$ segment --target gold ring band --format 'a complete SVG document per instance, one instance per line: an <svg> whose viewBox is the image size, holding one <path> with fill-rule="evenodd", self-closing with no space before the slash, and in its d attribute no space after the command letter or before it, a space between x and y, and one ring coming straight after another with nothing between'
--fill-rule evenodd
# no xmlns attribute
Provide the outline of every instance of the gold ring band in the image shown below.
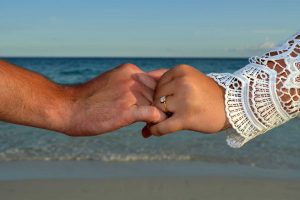
<svg viewBox="0 0 300 200"><path fill-rule="evenodd" d="M164 106L164 112L167 113L169 112L167 108L167 97L169 96L163 96L161 97L160 98L160 104L161 102Z"/></svg>

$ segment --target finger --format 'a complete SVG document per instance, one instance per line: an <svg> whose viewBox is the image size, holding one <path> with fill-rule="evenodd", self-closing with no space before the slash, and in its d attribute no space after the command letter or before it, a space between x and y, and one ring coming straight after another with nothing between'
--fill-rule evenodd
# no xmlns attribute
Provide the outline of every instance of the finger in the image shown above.
<svg viewBox="0 0 300 200"><path fill-rule="evenodd" d="M152 103L153 102L149 100L141 93L142 94L137 94L136 97L136 104L139 106L150 106Z"/></svg>
<svg viewBox="0 0 300 200"><path fill-rule="evenodd" d="M135 122L139 121L143 121L149 123L158 123L166 119L166 117L165 113L164 113L154 106L134 106L132 112L133 117Z"/></svg>
<svg viewBox="0 0 300 200"><path fill-rule="evenodd" d="M139 87L139 93L141 93L145 98L152 103L153 101L154 90L142 84L140 84Z"/></svg>
<svg viewBox="0 0 300 200"><path fill-rule="evenodd" d="M176 93L177 89L175 86L176 85L174 81L172 81L167 84L162 85L157 87L154 94L154 100L159 100L160 97L168 95L172 95Z"/></svg>
<svg viewBox="0 0 300 200"><path fill-rule="evenodd" d="M150 133L153 135L157 136L161 136L169 134L183 129L182 119L175 115L174 116L163 121L157 124L153 125L148 128Z"/></svg>
<svg viewBox="0 0 300 200"><path fill-rule="evenodd" d="M178 106L176 104L177 100L176 102L176 97L172 95L168 96L166 96L166 103L162 103L160 102L160 98L155 99L153 105L158 108L162 111L164 112L168 112L175 113L177 109Z"/></svg>
<svg viewBox="0 0 300 200"><path fill-rule="evenodd" d="M162 76L157 86L157 87L161 87L160 86L168 83L174 79L183 75L184 75L185 71L188 70L195 69L188 65L179 65L171 69Z"/></svg>
<svg viewBox="0 0 300 200"><path fill-rule="evenodd" d="M157 82L155 79L146 73L140 73L136 74L136 76L140 83L144 85L153 90L156 88Z"/></svg>
<svg viewBox="0 0 300 200"><path fill-rule="evenodd" d="M151 71L147 73L147 74L155 80L157 81L160 80L160 79L163 75L164 74L169 70L167 69L160 69L152 71Z"/></svg>
<svg viewBox="0 0 300 200"><path fill-rule="evenodd" d="M142 135L144 138L148 138L152 136L151 131L150 133L149 127L147 124L142 130Z"/></svg>
<svg viewBox="0 0 300 200"><path fill-rule="evenodd" d="M132 88L131 88L134 94L134 95L137 99L137 100L142 98L139 97L143 96L141 97L148 99L146 100L150 102L151 105L153 101L154 90L153 90L146 86L140 83L136 82L132 85ZM144 105L145 104L141 104L137 103L140 105ZM148 105L147 103L146 105Z"/></svg>
<svg viewBox="0 0 300 200"><path fill-rule="evenodd" d="M159 87L163 85L167 84L173 80L175 78L174 73L174 69L172 69L168 71L164 74L163 75L157 84L157 87Z"/></svg>

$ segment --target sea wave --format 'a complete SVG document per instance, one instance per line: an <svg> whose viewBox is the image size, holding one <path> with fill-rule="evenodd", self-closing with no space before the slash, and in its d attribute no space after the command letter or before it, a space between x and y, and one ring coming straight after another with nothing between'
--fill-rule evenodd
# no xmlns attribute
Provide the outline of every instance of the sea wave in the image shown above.
<svg viewBox="0 0 300 200"><path fill-rule="evenodd" d="M88 161L86 160L92 161L115 162L123 162L146 161L187 161L192 160L191 154L189 155L167 154L152 155L148 154L137 154L133 153L129 154L118 154L114 153L108 154L103 154L83 155L63 154L65 155L52 154L51 156L43 155L37 153L27 152L21 149L14 148L16 149L11 149L7 151L0 153L0 161L57 161Z"/></svg>

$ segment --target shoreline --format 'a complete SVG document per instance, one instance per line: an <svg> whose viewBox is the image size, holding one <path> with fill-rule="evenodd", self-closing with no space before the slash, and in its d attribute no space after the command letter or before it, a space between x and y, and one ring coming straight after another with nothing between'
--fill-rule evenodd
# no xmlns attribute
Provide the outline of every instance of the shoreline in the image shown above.
<svg viewBox="0 0 300 200"><path fill-rule="evenodd" d="M155 199L174 200L196 200L200 199L211 200L216 200L220 199L225 200L251 200L255 199L272 200L292 200L299 199L300 195L300 172L296 170L263 169L254 167L224 164L225 165L219 165L211 163L170 161L126 163L87 161L18 161L4 163L0 161L0 193L3 199L26 200L64 200L68 199L77 200L97 200L101 199L110 200L126 199L135 200L151 200Z"/></svg>
<svg viewBox="0 0 300 200"><path fill-rule="evenodd" d="M196 161L159 161L137 162L112 162L90 161L14 161L10 162L0 162L0 181L40 180L48 180L89 179L96 179L100 180L107 179L125 178L154 177L213 177L260 178L286 180L300 180L300 170L284 169L268 169L251 166L247 166L235 164L224 164L208 163Z"/></svg>
<svg viewBox="0 0 300 200"><path fill-rule="evenodd" d="M103 180L38 180L16 181L0 181L0 193L3 199L26 200L64 200L68 199L77 200L97 200L101 199L110 200L123 200L127 199L134 200L152 200L156 199L173 200L196 200L200 199L211 200L241 200L239 199L248 200L258 199L269 200L292 200L299 199L300 193L300 181L275 180L263 179L239 178L225 178L219 177L215 178L209 177L183 177L179 178L163 177L149 177L147 178L131 178Z"/></svg>

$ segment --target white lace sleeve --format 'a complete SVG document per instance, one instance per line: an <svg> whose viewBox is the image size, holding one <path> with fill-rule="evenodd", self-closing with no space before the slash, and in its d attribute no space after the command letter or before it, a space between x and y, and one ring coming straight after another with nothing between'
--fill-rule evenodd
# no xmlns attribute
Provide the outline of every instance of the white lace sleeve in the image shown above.
<svg viewBox="0 0 300 200"><path fill-rule="evenodd" d="M253 57L249 59L250 64L232 74L228 73L215 73L209 74L218 84L225 88L225 106L228 119L234 130L228 131L227 143L234 148L238 148L242 146L250 140L282 124L299 115L300 107L300 32L281 46L261 57Z"/></svg>

